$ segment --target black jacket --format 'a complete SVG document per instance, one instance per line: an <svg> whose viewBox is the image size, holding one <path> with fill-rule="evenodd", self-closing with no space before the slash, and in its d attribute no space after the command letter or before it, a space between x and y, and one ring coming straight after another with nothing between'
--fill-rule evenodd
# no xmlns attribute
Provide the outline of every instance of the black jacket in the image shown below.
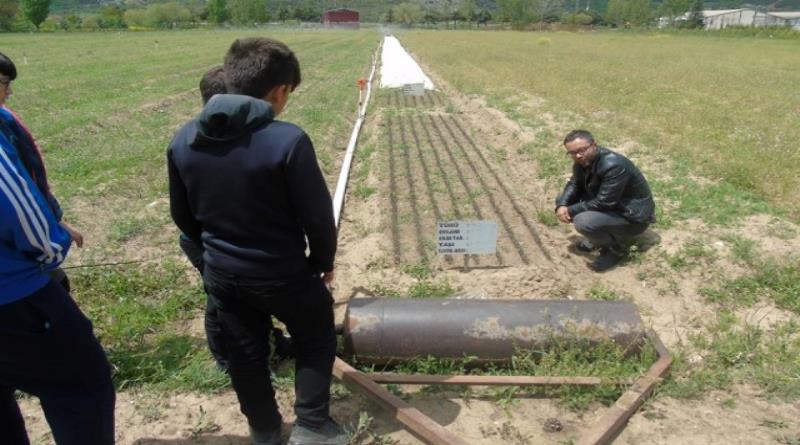
<svg viewBox="0 0 800 445"><path fill-rule="evenodd" d="M567 206L571 217L585 211L615 212L636 223L655 222L655 206L649 186L645 178L638 168L626 157L604 147L598 147L598 154L591 166L585 168L576 162L573 166L573 174L561 195L556 198L556 207Z"/></svg>
<svg viewBox="0 0 800 445"><path fill-rule="evenodd" d="M290 275L307 269L311 272L325 272L333 270L336 247L336 231L330 194L318 165L312 143L303 130L289 123L274 120L270 103L241 95L215 95L200 114L178 131L167 150L171 215L177 225L191 240L202 243L205 250L203 259L209 266L239 275L268 278ZM306 257L306 236L310 255Z"/></svg>

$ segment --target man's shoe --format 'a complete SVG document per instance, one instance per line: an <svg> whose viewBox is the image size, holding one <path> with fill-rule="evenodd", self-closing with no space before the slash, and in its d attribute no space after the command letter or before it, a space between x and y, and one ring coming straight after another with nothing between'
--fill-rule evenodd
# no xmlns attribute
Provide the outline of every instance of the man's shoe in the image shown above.
<svg viewBox="0 0 800 445"><path fill-rule="evenodd" d="M281 430L279 427L277 430L266 432L259 432L250 427L250 434L251 440L253 445L281 445Z"/></svg>
<svg viewBox="0 0 800 445"><path fill-rule="evenodd" d="M585 239L580 239L572 244L573 250L584 253L589 253L597 249L591 242Z"/></svg>
<svg viewBox="0 0 800 445"><path fill-rule="evenodd" d="M624 257L624 254L612 248L605 247L600 250L600 255L592 262L590 266L594 271L599 272L605 271L610 269L617 265Z"/></svg>
<svg viewBox="0 0 800 445"><path fill-rule="evenodd" d="M350 439L348 434L335 422L329 418L323 425L318 428L314 429L295 424L287 445L347 445Z"/></svg>

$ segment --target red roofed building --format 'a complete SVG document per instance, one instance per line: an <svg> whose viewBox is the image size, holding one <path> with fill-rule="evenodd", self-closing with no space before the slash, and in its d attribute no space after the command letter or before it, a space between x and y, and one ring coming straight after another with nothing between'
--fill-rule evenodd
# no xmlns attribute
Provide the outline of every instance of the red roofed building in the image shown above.
<svg viewBox="0 0 800 445"><path fill-rule="evenodd" d="M354 10L341 8L342 9L334 9L326 11L322 14L322 22L327 27L336 27L359 28L360 18L359 12Z"/></svg>

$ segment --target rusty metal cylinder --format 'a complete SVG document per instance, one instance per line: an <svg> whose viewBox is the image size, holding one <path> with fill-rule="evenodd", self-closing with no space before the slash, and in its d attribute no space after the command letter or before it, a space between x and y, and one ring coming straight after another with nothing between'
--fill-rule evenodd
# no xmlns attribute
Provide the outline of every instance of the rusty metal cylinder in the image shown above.
<svg viewBox="0 0 800 445"><path fill-rule="evenodd" d="M626 302L554 300L491 300L358 298L350 301L345 315L343 336L346 354L362 363L383 364L400 362L428 356L457 360L473 356L475 362L490 363L507 363L519 349L544 350L557 338L579 339L579 343L589 345L604 340L609 340L636 351L646 336L646 330L635 305Z"/></svg>

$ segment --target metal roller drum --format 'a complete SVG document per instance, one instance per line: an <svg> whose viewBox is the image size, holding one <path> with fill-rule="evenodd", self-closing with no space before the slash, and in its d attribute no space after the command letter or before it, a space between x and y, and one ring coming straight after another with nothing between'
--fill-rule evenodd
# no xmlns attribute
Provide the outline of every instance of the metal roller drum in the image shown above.
<svg viewBox="0 0 800 445"><path fill-rule="evenodd" d="M576 338L586 345L609 339L633 351L638 350L646 337L646 330L635 305L627 302L552 300L486 300L357 298L349 302L344 321L344 339L345 353L363 363L381 364L401 362L421 357L431 356L443 359L461 359L476 356L479 363L507 363L518 349L544 350L556 338Z"/></svg>

